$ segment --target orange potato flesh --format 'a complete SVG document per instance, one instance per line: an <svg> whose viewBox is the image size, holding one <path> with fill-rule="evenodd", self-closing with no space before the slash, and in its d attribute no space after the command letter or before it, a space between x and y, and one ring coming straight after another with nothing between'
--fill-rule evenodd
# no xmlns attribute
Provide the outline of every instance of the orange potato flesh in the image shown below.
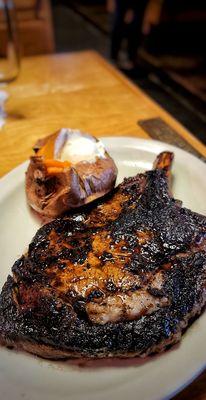
<svg viewBox="0 0 206 400"><path fill-rule="evenodd" d="M46 144L38 150L37 154L38 156L42 156L46 158L47 159L53 159L54 157L54 144L56 139L56 135L51 135L47 140Z"/></svg>
<svg viewBox="0 0 206 400"><path fill-rule="evenodd" d="M55 167L48 167L47 169L47 173L50 174L55 174L59 173L63 171L63 168Z"/></svg>
<svg viewBox="0 0 206 400"><path fill-rule="evenodd" d="M52 167L63 168L68 167L72 164L67 161L62 161L51 159L46 159L45 161L44 159L44 164L45 164L47 168Z"/></svg>
<svg viewBox="0 0 206 400"><path fill-rule="evenodd" d="M56 174L62 172L64 168L67 168L71 166L71 163L68 161L64 161L56 160L52 157L54 157L54 145L56 137L56 135L53 135L49 138L48 138L47 142L43 147L38 150L37 155L38 156L43 156L44 158L43 162L47 168L47 173L50 174Z"/></svg>

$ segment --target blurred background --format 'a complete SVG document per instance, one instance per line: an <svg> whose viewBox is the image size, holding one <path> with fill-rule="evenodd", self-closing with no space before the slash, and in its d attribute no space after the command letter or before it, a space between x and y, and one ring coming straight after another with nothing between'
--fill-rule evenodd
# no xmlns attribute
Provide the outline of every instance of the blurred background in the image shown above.
<svg viewBox="0 0 206 400"><path fill-rule="evenodd" d="M206 21L206 1L201 0L78 0L15 0L20 40L23 56L58 52L67 52L91 49L97 51L106 58L124 73L201 140L206 144ZM4 35L4 25L0 20L1 39L0 46L2 46Z"/></svg>

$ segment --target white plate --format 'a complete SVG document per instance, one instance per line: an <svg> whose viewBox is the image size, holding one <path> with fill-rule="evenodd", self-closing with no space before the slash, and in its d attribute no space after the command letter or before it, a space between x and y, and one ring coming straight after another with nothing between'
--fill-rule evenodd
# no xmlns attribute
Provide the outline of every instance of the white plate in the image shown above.
<svg viewBox="0 0 206 400"><path fill-rule="evenodd" d="M180 345L165 353L140 362L134 362L122 361L119 366L110 361L97 369L98 363L86 368L78 368L66 362L60 363L42 360L34 356L0 348L0 396L2 400L97 400L124 400L128 398L132 400L159 400L165 398L169 398L192 380L202 371L206 364L206 348L205 344L206 314L203 314L191 327L186 333ZM119 169L118 181L121 181L124 176L132 176L138 172L152 168L152 164L156 155L163 150L172 150L175 154L175 159L173 171L174 177L173 191L176 198L183 200L184 205L196 211L206 214L206 203L205 199L206 187L206 165L195 157L179 149L160 142L143 140L125 137L111 138L102 138L110 153L114 157ZM38 227L38 223L31 214L26 205L24 191L24 173L28 163L24 163L0 180L0 205L1 209L0 228L0 252L1 256L0 287L3 285L14 261L22 254L31 240Z"/></svg>

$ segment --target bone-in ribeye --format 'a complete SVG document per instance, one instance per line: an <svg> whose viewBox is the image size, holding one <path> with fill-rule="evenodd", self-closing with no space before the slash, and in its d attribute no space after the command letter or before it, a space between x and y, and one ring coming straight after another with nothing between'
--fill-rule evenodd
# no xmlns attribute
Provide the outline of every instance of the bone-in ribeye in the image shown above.
<svg viewBox="0 0 206 400"><path fill-rule="evenodd" d="M172 153L166 152L159 155L156 161L154 170L126 179L105 198L78 212L58 218L40 228L28 248L28 252L16 261L2 291L0 298L0 344L26 350L47 358L127 356L143 355L164 350L167 346L179 341L184 330L193 318L200 314L206 301L206 217L193 212L181 206L181 202L172 198L168 184L172 157Z"/></svg>

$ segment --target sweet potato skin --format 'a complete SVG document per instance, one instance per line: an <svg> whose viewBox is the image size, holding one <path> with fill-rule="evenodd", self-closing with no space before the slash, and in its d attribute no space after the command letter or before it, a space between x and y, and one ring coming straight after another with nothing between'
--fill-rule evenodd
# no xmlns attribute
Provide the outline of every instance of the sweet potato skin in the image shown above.
<svg viewBox="0 0 206 400"><path fill-rule="evenodd" d="M117 168L111 157L106 153L105 158L99 158L93 163L83 161L78 163L73 166L67 168L63 168L61 172L50 174L47 173L47 169L43 161L43 157L38 155L31 157L29 166L26 175L26 193L28 204L41 215L52 218L56 217L69 210L86 204L106 194L114 187L117 174Z"/></svg>

